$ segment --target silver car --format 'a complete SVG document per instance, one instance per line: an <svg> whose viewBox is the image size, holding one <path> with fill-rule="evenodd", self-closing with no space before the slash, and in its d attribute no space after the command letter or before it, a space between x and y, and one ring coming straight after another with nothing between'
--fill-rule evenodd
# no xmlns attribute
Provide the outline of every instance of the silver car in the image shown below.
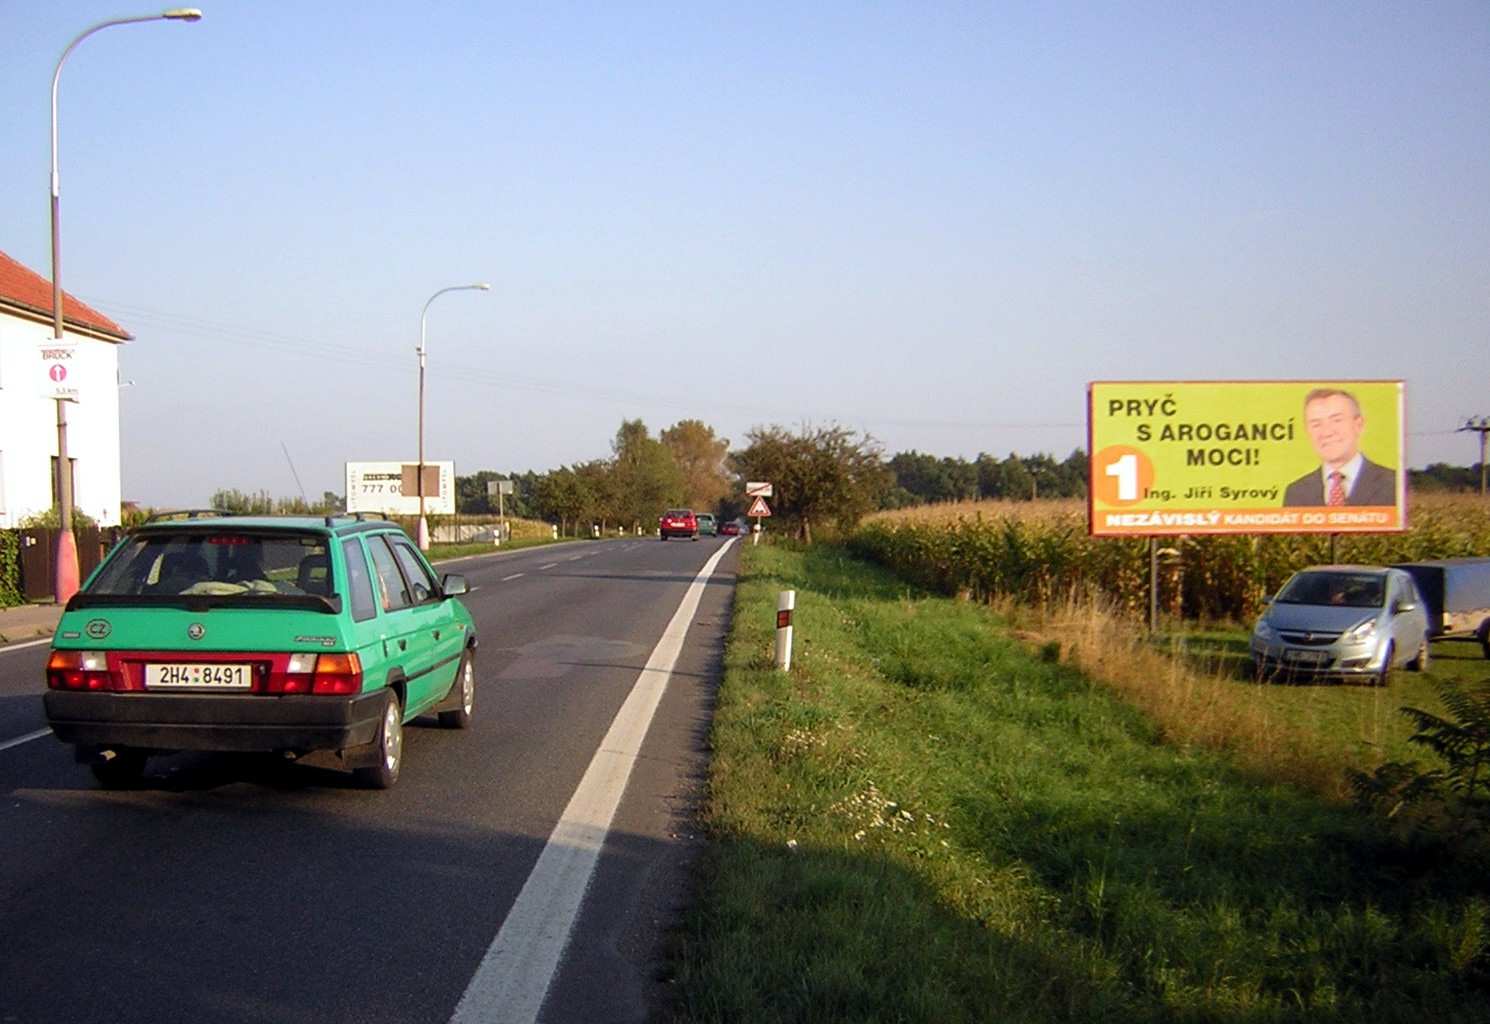
<svg viewBox="0 0 1490 1024"><path fill-rule="evenodd" d="M1269 603L1253 630L1250 647L1253 665L1259 677L1276 674L1348 677L1366 677L1378 685L1385 685L1390 668L1404 665L1411 670L1425 670L1429 660L1429 625L1422 600L1411 576L1402 570L1374 566L1332 565L1309 567L1294 574Z"/></svg>

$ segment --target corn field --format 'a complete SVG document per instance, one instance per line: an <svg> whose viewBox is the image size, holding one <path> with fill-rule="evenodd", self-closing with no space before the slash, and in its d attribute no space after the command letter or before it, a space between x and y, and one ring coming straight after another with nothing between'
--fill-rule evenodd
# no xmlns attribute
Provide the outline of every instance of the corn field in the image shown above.
<svg viewBox="0 0 1490 1024"><path fill-rule="evenodd" d="M852 549L931 589L983 598L1000 595L1039 605L1096 590L1135 615L1147 606L1149 561L1147 540L1089 537L1084 504L1077 502L967 502L883 512L867 519L849 539ZM1169 614L1200 620L1248 621L1259 612L1265 596L1275 591L1296 568L1329 561L1329 538L1324 535L1235 535L1160 537L1160 602ZM1490 554L1490 500L1464 495L1426 495L1410 501L1407 533L1338 536L1335 561L1371 564Z"/></svg>

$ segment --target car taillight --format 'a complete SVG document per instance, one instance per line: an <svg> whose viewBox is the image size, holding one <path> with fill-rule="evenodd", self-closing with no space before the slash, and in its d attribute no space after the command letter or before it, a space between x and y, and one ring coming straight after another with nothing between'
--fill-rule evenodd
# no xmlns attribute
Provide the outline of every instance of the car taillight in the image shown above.
<svg viewBox="0 0 1490 1024"><path fill-rule="evenodd" d="M314 674L312 692L318 694L355 694L361 691L362 673L359 656L353 652L344 654L322 654L318 656Z"/></svg>
<svg viewBox="0 0 1490 1024"><path fill-rule="evenodd" d="M361 669L359 656L355 654L333 654L295 653L289 655L283 671L272 671L269 675L263 692L274 694L315 694L338 695L359 693L361 688Z"/></svg>
<svg viewBox="0 0 1490 1024"><path fill-rule="evenodd" d="M49 658L46 671L48 688L60 690L105 691L113 688L106 656L103 652L87 651L53 650Z"/></svg>

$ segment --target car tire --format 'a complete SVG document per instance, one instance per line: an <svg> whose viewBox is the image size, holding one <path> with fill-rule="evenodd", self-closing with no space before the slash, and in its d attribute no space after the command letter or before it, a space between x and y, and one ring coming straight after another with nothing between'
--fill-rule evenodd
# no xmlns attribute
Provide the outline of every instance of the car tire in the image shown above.
<svg viewBox="0 0 1490 1024"><path fill-rule="evenodd" d="M389 789L397 782L403 761L403 735L402 706L397 695L391 688L385 691L385 701L379 728L373 744L377 757L376 763L355 769L354 776L360 786L373 789Z"/></svg>
<svg viewBox="0 0 1490 1024"><path fill-rule="evenodd" d="M1372 679L1372 684L1383 688L1388 685L1389 674L1392 668L1395 655L1395 649L1394 642L1389 641L1385 652L1381 669Z"/></svg>
<svg viewBox="0 0 1490 1024"><path fill-rule="evenodd" d="M461 699L461 705L454 709L437 713L440 727L448 729L465 729L469 727L472 720L474 701L475 681L474 676L474 657L469 649L463 654L453 687L458 687Z"/></svg>
<svg viewBox="0 0 1490 1024"><path fill-rule="evenodd" d="M1415 658L1406 664L1406 668L1410 671L1422 673L1429 670L1431 657L1429 639L1425 637L1419 652Z"/></svg>
<svg viewBox="0 0 1490 1024"><path fill-rule="evenodd" d="M145 752L127 748L101 752L90 761L89 767L97 782L105 789L123 789L137 786L141 781L148 758Z"/></svg>

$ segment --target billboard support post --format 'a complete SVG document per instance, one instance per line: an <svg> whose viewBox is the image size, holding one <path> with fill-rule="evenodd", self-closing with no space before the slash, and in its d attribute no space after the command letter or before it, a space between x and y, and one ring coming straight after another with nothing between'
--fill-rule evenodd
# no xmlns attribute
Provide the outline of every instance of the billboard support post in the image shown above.
<svg viewBox="0 0 1490 1024"><path fill-rule="evenodd" d="M1157 537L1151 535L1148 539L1149 567L1148 632L1152 637L1157 631L1159 579Z"/></svg>

